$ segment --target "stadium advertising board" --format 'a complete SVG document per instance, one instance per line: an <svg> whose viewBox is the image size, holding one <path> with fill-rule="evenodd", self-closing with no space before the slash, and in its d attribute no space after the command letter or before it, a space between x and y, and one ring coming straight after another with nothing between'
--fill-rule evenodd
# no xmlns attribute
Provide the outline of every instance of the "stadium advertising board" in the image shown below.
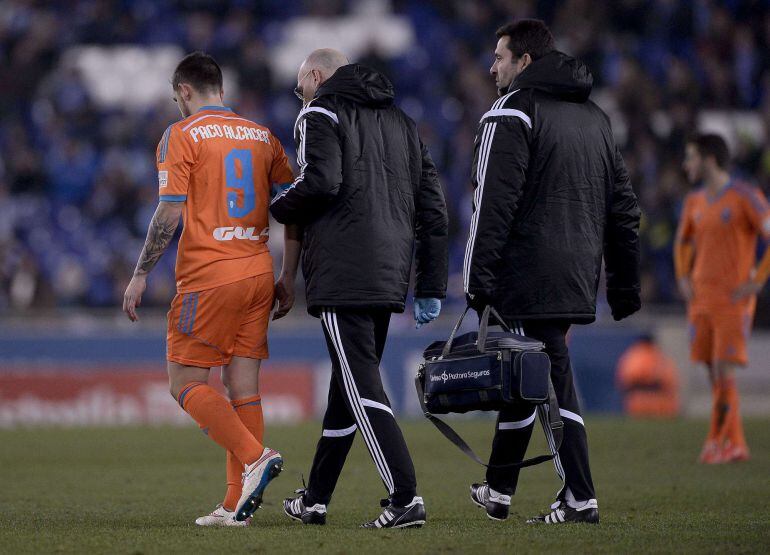
<svg viewBox="0 0 770 555"><path fill-rule="evenodd" d="M189 418L169 395L167 375L156 366L146 365L115 366L94 370L73 366L59 366L48 369L39 366L19 365L4 368L0 376L0 428L54 425L77 427L85 426L156 425L168 424L189 425ZM313 416L314 404L314 381L312 368L302 364L281 364L261 372L261 387L265 420L269 422L294 422L306 420ZM212 372L210 383L222 391L223 387L217 372Z"/></svg>

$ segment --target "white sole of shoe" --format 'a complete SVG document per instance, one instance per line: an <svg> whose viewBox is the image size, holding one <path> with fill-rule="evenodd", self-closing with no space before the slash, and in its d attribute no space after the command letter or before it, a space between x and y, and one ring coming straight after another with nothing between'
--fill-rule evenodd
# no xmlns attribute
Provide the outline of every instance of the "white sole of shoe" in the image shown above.
<svg viewBox="0 0 770 555"><path fill-rule="evenodd" d="M417 521L413 521L405 524L397 525L390 528L399 528L420 527L424 525L425 525L426 521L424 520L419 520Z"/></svg>
<svg viewBox="0 0 770 555"><path fill-rule="evenodd" d="M235 521L235 524L231 523L226 523L224 518L217 521L207 522L199 522L200 519L196 519L195 524L200 527L241 527L248 526L250 522L249 518L245 521Z"/></svg>

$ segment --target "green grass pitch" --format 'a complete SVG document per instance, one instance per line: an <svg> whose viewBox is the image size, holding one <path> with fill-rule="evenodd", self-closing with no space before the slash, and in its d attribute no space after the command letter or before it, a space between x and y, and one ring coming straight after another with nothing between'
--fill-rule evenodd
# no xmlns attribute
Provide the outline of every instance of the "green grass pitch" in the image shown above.
<svg viewBox="0 0 770 555"><path fill-rule="evenodd" d="M425 498L429 521L423 529L375 531L357 529L358 524L379 514L378 501L385 493L359 437L355 443L324 527L303 526L286 518L279 502L300 486L300 473L307 473L319 431L318 424L268 428L267 443L282 452L286 461L283 474L267 489L264 505L248 529L200 529L192 521L212 509L224 493L224 453L195 429L153 428L1 431L0 440L0 553L321 553L553 553L724 552L735 553L766 552L770 546L770 421L748 420L746 427L754 458L746 463L723 466L704 466L694 463L707 425L702 421L644 422L589 416L587 420L594 478L597 488L602 522L599 526L573 525L556 528L526 525L522 520L547 508L559 486L551 463L524 470L519 491L512 503L511 519L494 523L468 500L468 484L483 478L483 469L467 459L426 422L406 422L403 427L416 463L420 494ZM489 419L459 422L458 428L480 452L487 453L493 424ZM537 428L529 454L543 449L542 431Z"/></svg>

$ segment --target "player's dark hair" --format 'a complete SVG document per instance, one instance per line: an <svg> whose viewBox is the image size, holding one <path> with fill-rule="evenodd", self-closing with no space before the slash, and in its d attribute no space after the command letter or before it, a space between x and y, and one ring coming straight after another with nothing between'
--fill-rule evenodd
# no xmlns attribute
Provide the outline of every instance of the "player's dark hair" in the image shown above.
<svg viewBox="0 0 770 555"><path fill-rule="evenodd" d="M730 160L730 156L729 149L725 140L719 135L711 133L703 133L694 135L689 139L688 143L695 145L698 152L703 158L710 156L714 158L719 168L724 169L728 167Z"/></svg>
<svg viewBox="0 0 770 555"><path fill-rule="evenodd" d="M508 47L512 52L515 58L519 58L528 52L533 61L546 55L554 50L554 38L547 26L542 20L534 19L521 19L513 23L508 24L501 27L495 32L498 39L508 35L509 39Z"/></svg>
<svg viewBox="0 0 770 555"><path fill-rule="evenodd" d="M221 92L223 85L223 78L221 69L213 57L203 52L197 51L185 56L179 63L174 72L172 80L172 86L176 89L180 83L185 83L191 85L197 92Z"/></svg>

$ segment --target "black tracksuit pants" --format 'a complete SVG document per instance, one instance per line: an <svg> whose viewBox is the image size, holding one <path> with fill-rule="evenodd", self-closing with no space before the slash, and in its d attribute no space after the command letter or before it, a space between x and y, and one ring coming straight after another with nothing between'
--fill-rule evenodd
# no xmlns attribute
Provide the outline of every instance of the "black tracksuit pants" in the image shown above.
<svg viewBox="0 0 770 555"><path fill-rule="evenodd" d="M392 501L396 506L403 506L411 502L416 493L416 481L414 467L401 431L395 419L382 384L379 367L386 340L390 317L390 311L365 309L349 309L338 307L322 311L321 319L332 363L332 372L327 409L324 416L322 436L318 443L305 495L305 504L329 503L357 430L361 431L363 439Z"/></svg>
<svg viewBox="0 0 770 555"><path fill-rule="evenodd" d="M551 360L551 376L564 426L563 442L553 463L564 485L556 497L564 501L568 487L577 502L596 497L589 467L587 438L575 388L566 340L570 322L562 320L527 320L510 322L510 328L532 338L543 342ZM536 411L531 407L515 408L499 412L489 465L499 465L522 461L530 440L535 420L538 415L545 429L549 445L553 453L553 440L548 423L548 405L541 405ZM488 468L486 479L491 488L506 495L514 495L519 477L519 469L502 469Z"/></svg>

